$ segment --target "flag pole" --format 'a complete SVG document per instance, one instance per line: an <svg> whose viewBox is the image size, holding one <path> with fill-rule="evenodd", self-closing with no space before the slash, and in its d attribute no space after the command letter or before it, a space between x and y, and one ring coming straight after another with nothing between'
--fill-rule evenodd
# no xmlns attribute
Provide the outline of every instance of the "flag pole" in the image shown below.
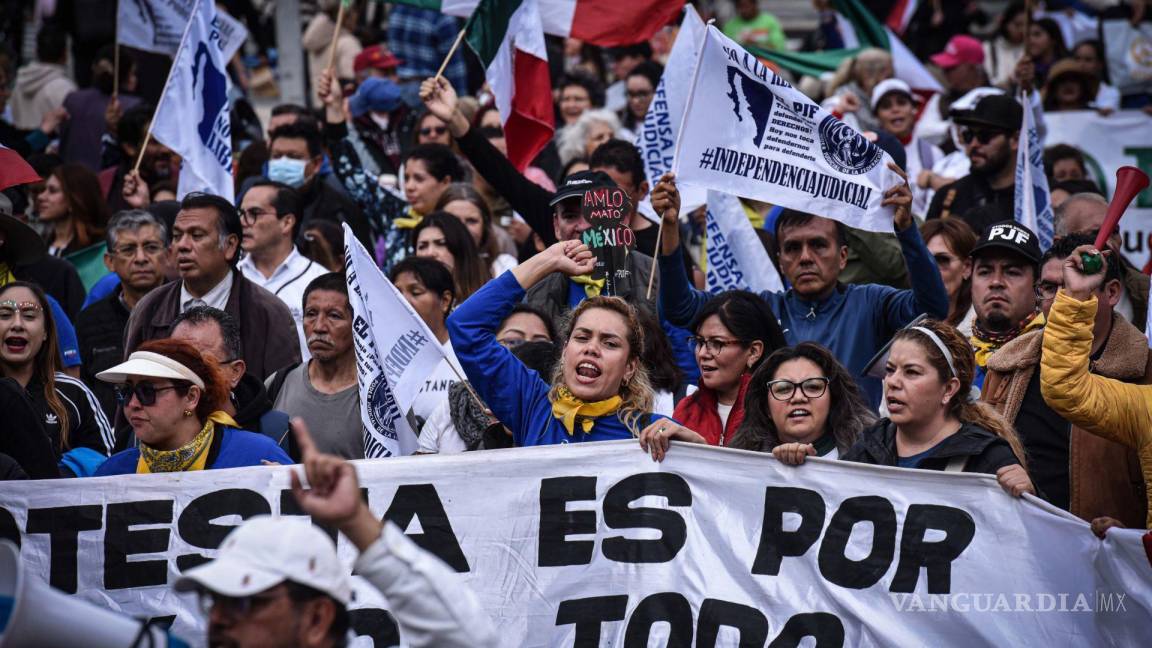
<svg viewBox="0 0 1152 648"><path fill-rule="evenodd" d="M329 50L328 62L325 69L330 71L334 68L337 44L342 26L345 6L347 0L340 0L336 19L335 28Z"/></svg>
<svg viewBox="0 0 1152 648"><path fill-rule="evenodd" d="M655 254L653 258L652 270L648 282L645 300L651 300L652 291L654 278L658 271L659 267L659 256L661 255L662 235L664 224L666 211L661 213L658 228Z"/></svg>
<svg viewBox="0 0 1152 648"><path fill-rule="evenodd" d="M460 30L451 48L439 68L434 78L438 79L442 77L443 73L459 46L463 39L467 30L467 25Z"/></svg>
<svg viewBox="0 0 1152 648"><path fill-rule="evenodd" d="M117 14L115 22L114 57L113 85L112 96L114 98L118 97L119 73L120 61L119 38L119 0L116 7Z"/></svg>

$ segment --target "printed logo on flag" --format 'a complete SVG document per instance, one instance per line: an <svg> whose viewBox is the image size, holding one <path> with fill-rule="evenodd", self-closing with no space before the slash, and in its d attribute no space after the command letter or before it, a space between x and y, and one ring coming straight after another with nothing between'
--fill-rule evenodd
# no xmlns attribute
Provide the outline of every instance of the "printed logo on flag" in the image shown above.
<svg viewBox="0 0 1152 648"><path fill-rule="evenodd" d="M827 162L835 169L843 173L854 174L866 173L878 165L882 158L882 150L869 142L856 130L834 116L828 115L821 122L818 129L822 151Z"/></svg>
<svg viewBox="0 0 1152 648"><path fill-rule="evenodd" d="M192 77L193 91L199 96L203 97L202 112L197 129L201 141L223 167L230 166L231 160L230 135L230 120L227 110L227 81L224 75L214 64L207 43L200 42L193 60Z"/></svg>
<svg viewBox="0 0 1152 648"><path fill-rule="evenodd" d="M368 414L373 427L384 435L393 439L397 438L395 430L396 423L400 416L400 412L386 378L383 373L378 373L372 381L368 389Z"/></svg>
<svg viewBox="0 0 1152 648"><path fill-rule="evenodd" d="M734 116L747 127L751 125L756 129L751 140L756 149L765 149L765 136L775 98L771 90L760 82L751 78L738 67L728 66L727 73L730 92L727 96L732 100ZM751 124L745 120L746 115L751 120Z"/></svg>

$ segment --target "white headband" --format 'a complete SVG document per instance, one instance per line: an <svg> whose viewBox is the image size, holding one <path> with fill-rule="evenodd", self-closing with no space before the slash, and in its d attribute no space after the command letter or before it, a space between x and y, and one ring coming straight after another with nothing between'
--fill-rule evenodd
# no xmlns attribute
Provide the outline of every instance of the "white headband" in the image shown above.
<svg viewBox="0 0 1152 648"><path fill-rule="evenodd" d="M951 377L958 377L955 367L952 355L946 346L936 333L925 327L919 326L915 326L908 329L921 332L929 338L941 352L945 358L951 373Z"/></svg>

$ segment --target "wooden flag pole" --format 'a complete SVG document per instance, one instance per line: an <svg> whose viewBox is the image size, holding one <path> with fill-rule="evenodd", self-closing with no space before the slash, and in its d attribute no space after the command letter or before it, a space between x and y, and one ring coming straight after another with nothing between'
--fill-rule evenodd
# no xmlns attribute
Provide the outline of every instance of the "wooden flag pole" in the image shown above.
<svg viewBox="0 0 1152 648"><path fill-rule="evenodd" d="M664 213L661 213L660 221L658 225L657 239L657 243L651 271L647 287L646 296L646 300L651 300L651 295L654 278L659 269L659 256L661 255L662 235L664 224Z"/></svg>
<svg viewBox="0 0 1152 648"><path fill-rule="evenodd" d="M334 69L336 52L338 40L340 36L344 14L345 5L348 0L340 0L336 20L335 27L329 51L328 61L326 69L330 71Z"/></svg>
<svg viewBox="0 0 1152 648"><path fill-rule="evenodd" d="M141 146L135 163L133 169L133 174L137 173L140 167L148 144L149 144L152 134L152 123L150 120L149 126L146 132L146 135ZM155 119L155 114L153 117L153 122Z"/></svg>
<svg viewBox="0 0 1152 648"><path fill-rule="evenodd" d="M444 71L464 38L467 28L467 26L460 31L447 55L440 66L434 78L438 79L442 77Z"/></svg>

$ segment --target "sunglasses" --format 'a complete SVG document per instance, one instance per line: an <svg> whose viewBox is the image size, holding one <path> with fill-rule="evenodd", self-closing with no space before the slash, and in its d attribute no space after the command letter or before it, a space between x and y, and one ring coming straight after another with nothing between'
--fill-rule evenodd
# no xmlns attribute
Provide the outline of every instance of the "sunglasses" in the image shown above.
<svg viewBox="0 0 1152 648"><path fill-rule="evenodd" d="M420 135L425 136L435 135L437 136L445 134L447 131L447 127L443 126L435 126L433 127L424 127L419 130Z"/></svg>
<svg viewBox="0 0 1152 648"><path fill-rule="evenodd" d="M116 385L115 392L117 400L121 406L127 406L133 395L135 395L141 406L151 406L155 404L157 398L157 394L164 391L178 389L177 385L170 385L161 387L157 387L151 383L143 382L134 385L130 384Z"/></svg>
<svg viewBox="0 0 1152 648"><path fill-rule="evenodd" d="M998 136L1007 134L1001 130L979 129L962 129L959 134L961 141L966 145L971 143L973 139L977 140L981 145L987 145Z"/></svg>

